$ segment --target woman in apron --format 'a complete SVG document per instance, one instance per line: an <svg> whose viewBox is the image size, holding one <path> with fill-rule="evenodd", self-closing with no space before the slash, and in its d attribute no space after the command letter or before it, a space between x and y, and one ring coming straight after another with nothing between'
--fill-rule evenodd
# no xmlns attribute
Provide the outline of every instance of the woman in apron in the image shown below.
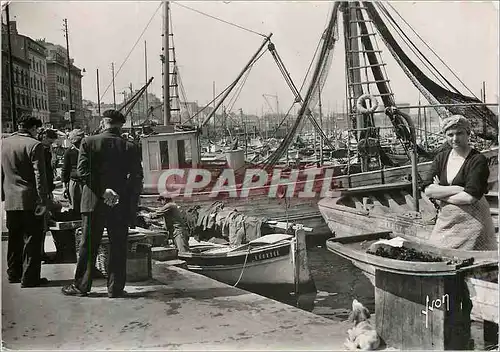
<svg viewBox="0 0 500 352"><path fill-rule="evenodd" d="M440 207L435 226L428 241L438 247L468 250L497 250L498 245L488 203L484 196L488 191L488 184L489 170L486 157L469 145L469 137L471 129L470 122L461 115L454 115L443 120L443 130L449 147L438 153L432 164L431 178L424 185L425 193L428 197L438 200Z"/></svg>

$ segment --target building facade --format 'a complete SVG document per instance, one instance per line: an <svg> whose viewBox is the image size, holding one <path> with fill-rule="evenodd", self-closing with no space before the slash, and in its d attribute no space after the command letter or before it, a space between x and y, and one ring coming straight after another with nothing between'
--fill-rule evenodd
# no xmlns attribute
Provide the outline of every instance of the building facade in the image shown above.
<svg viewBox="0 0 500 352"><path fill-rule="evenodd" d="M30 99L32 110L32 115L41 119L45 125L50 125L49 100L47 85L47 74L46 51L43 45L36 41L28 37L25 37L25 43L27 48L27 52L30 63L30 90L31 94Z"/></svg>
<svg viewBox="0 0 500 352"><path fill-rule="evenodd" d="M31 64L29 58L29 51L26 37L18 34L15 20L9 23L11 35L11 53L13 70L12 78L10 73L8 41L7 32L7 25L2 24L2 129L6 132L13 132L13 110L10 97L10 92L13 88L13 104L15 107L16 117L32 113L30 80Z"/></svg>
<svg viewBox="0 0 500 352"><path fill-rule="evenodd" d="M49 100L50 122L57 128L65 128L70 127L69 115L71 109L73 116L73 127L81 127L85 116L82 105L82 91L81 82L82 74L80 69L73 65L73 59L71 59L71 82L72 96L70 102L69 88L70 80L69 80L67 56L65 48L59 45L46 42L42 42L47 51L47 85Z"/></svg>

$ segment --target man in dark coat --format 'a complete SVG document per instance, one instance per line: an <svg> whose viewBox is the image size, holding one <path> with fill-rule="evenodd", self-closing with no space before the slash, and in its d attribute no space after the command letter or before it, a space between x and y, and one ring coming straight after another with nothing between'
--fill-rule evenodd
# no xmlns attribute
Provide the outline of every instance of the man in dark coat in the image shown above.
<svg viewBox="0 0 500 352"><path fill-rule="evenodd" d="M86 295L90 292L92 284L92 274L104 228L106 227L110 241L110 247L108 271L108 294L110 298L123 296L126 276L127 237L129 225L134 226L130 221L136 219L135 213L137 208L138 198L141 190L143 174L139 156L136 146L121 137L121 130L126 118L121 113L115 110L106 110L103 115L104 131L97 135L87 137L82 140L80 147L77 170L83 185L81 206L82 218L82 237L74 283L61 289L64 294L81 296Z"/></svg>
<svg viewBox="0 0 500 352"><path fill-rule="evenodd" d="M2 168L2 190L5 197L5 205L8 234L7 270L9 282L14 283L21 282L21 287L36 287L47 282L45 278L40 278L41 264L41 254L43 227L43 216L46 210L47 198L47 182L43 146L36 138L36 131L42 124L39 119L25 115L18 120L19 131L11 136L2 140L1 156Z"/></svg>
<svg viewBox="0 0 500 352"><path fill-rule="evenodd" d="M43 231L42 236L41 259L47 263L50 262L50 259L45 252L44 247L46 234L49 229L48 225L49 217L49 212L54 209L51 209L54 204L52 192L55 190L54 175L54 171L52 159L53 155L52 149L52 145L57 139L57 134L54 130L50 129L44 129L39 133L38 138L43 146L45 163L45 172L47 180L48 204L48 208L44 218L44 227Z"/></svg>
<svg viewBox="0 0 500 352"><path fill-rule="evenodd" d="M63 158L62 172L61 172L63 184L65 188L64 192L69 198L72 208L75 213L80 213L80 207L82 187L77 174L77 165L80 145L84 135L83 130L75 129L69 133L69 141L73 144L65 152Z"/></svg>
<svg viewBox="0 0 500 352"><path fill-rule="evenodd" d="M47 184L49 196L50 198L55 188L54 179L54 171L52 159L52 145L57 139L57 134L54 130L50 129L44 129L39 135L39 139L42 144L43 145L46 169Z"/></svg>

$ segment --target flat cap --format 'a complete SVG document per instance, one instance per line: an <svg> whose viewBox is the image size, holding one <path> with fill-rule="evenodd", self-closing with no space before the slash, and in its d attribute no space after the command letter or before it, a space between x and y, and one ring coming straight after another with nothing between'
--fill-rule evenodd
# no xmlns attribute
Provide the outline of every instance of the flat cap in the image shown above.
<svg viewBox="0 0 500 352"><path fill-rule="evenodd" d="M106 110L103 114L103 118L107 118L111 120L109 121L112 123L120 123L124 124L126 121L126 119L124 115L120 112L116 110L112 109L108 110Z"/></svg>

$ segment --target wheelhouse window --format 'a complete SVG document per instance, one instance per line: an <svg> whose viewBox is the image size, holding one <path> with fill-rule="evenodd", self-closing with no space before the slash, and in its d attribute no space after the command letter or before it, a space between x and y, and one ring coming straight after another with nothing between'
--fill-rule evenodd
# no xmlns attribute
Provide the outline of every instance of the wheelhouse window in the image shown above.
<svg viewBox="0 0 500 352"><path fill-rule="evenodd" d="M162 170L170 168L169 167L169 154L168 141L160 141L159 144L160 153L161 167Z"/></svg>

